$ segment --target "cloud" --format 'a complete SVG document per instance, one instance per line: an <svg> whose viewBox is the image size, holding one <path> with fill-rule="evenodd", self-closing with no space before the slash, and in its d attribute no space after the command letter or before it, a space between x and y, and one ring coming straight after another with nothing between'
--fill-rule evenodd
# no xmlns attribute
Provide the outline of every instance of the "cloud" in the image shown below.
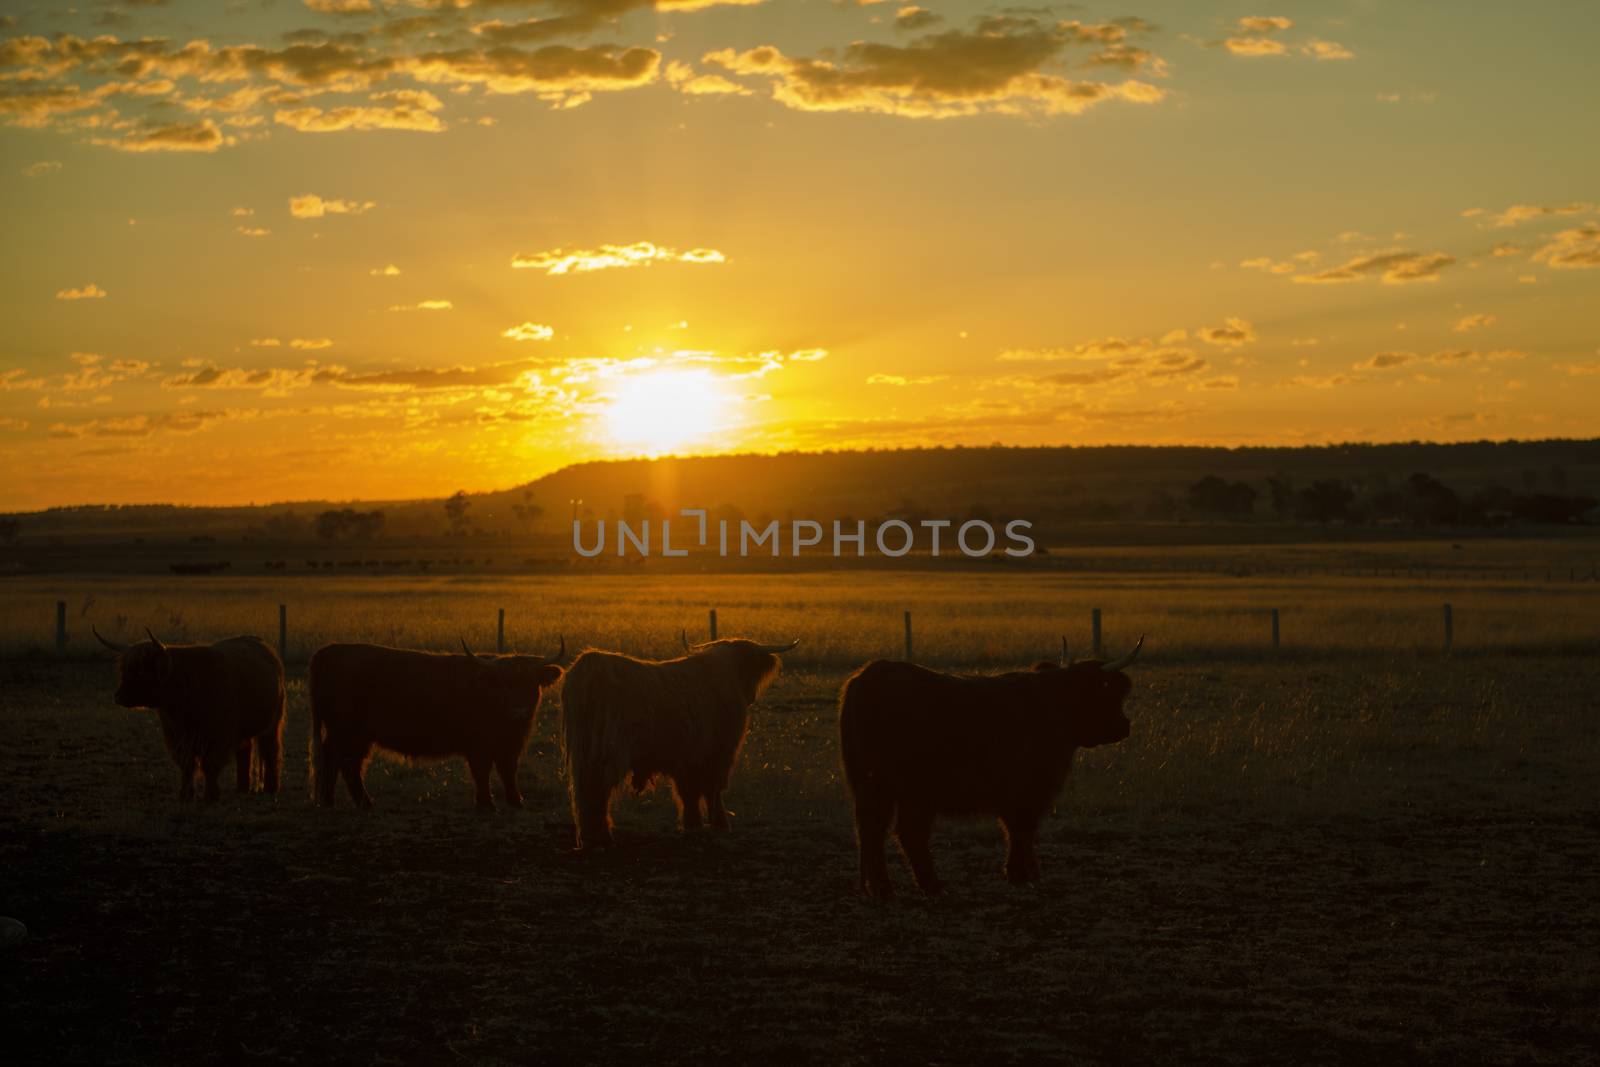
<svg viewBox="0 0 1600 1067"><path fill-rule="evenodd" d="M1104 100L1117 99L1140 103L1154 103L1166 96L1161 88L1131 80L1117 84L1073 80L1043 71L1073 45L1114 43L1127 32L1119 25L1089 26L1074 22L1048 24L1029 17L997 15L979 19L971 32L952 30L922 36L903 46L858 41L825 58L790 57L771 44L743 51L725 49L705 54L702 61L742 77L770 78L773 98L788 107L806 111L856 111L917 118L947 118L988 113L1043 116L1077 114Z"/></svg>
<svg viewBox="0 0 1600 1067"><path fill-rule="evenodd" d="M417 81L429 84L481 85L491 94L531 93L558 107L573 107L588 102L594 92L626 90L652 83L657 77L662 55L654 49L605 45L577 48L557 44L527 52L503 45L480 50L468 49L429 52L404 60L404 70Z"/></svg>
<svg viewBox="0 0 1600 1067"><path fill-rule="evenodd" d="M671 262L693 264L719 264L727 262L724 253L715 249L697 248L682 253L644 240L630 245L603 245L597 250L569 250L561 248L530 254L515 254L511 263L512 268L541 270L550 276L652 265L659 262Z"/></svg>
<svg viewBox="0 0 1600 1067"><path fill-rule="evenodd" d="M303 350L318 350L331 347L334 342L328 338L294 338L289 343L292 348Z"/></svg>
<svg viewBox="0 0 1600 1067"><path fill-rule="evenodd" d="M33 163L23 168L21 172L24 176L32 178L59 171L63 166L61 162L53 160L46 160Z"/></svg>
<svg viewBox="0 0 1600 1067"><path fill-rule="evenodd" d="M253 339L248 343L253 347L280 347L281 341L276 338L262 338L260 339Z"/></svg>
<svg viewBox="0 0 1600 1067"><path fill-rule="evenodd" d="M69 288L56 291L55 298L60 300L103 299L108 295L106 291L102 289L96 284L92 282L80 288Z"/></svg>
<svg viewBox="0 0 1600 1067"><path fill-rule="evenodd" d="M1453 327L1454 332L1465 333L1491 326L1497 321L1496 315L1489 313L1476 313L1465 317L1458 321Z"/></svg>
<svg viewBox="0 0 1600 1067"><path fill-rule="evenodd" d="M395 264L388 264L383 267L371 269L368 273L373 276L384 277L391 277L400 275L402 272Z"/></svg>
<svg viewBox="0 0 1600 1067"><path fill-rule="evenodd" d="M895 27L900 30L908 32L927 28L942 22L942 17L928 9L915 5L907 5L899 8L896 13L895 20Z"/></svg>
<svg viewBox="0 0 1600 1067"><path fill-rule="evenodd" d="M372 0L304 0L305 6L311 10L323 13L342 14L361 14L373 12L373 5Z"/></svg>
<svg viewBox="0 0 1600 1067"><path fill-rule="evenodd" d="M1268 34L1291 28L1293 24L1291 19L1281 16L1246 16L1238 19L1236 23L1236 32L1243 34Z"/></svg>
<svg viewBox="0 0 1600 1067"><path fill-rule="evenodd" d="M446 126L437 114L443 107L441 101L430 92L411 90L395 90L372 95L371 100L382 102L382 106L344 106L325 109L312 106L280 109L274 113L275 122L301 131L322 133L349 130L404 130L426 132L442 132Z"/></svg>
<svg viewBox="0 0 1600 1067"><path fill-rule="evenodd" d="M1298 283L1319 284L1331 284L1363 281L1368 275L1379 274L1385 284L1404 284L1414 282L1432 282L1437 280L1442 269L1457 262L1453 256L1440 252L1426 254L1407 251L1393 251L1351 259L1342 265L1313 274L1296 275L1292 280Z"/></svg>
<svg viewBox="0 0 1600 1067"><path fill-rule="evenodd" d="M753 95L751 90L720 75L712 74L696 74L692 65L675 59L667 64L664 73L667 82L680 92L690 95Z"/></svg>
<svg viewBox="0 0 1600 1067"><path fill-rule="evenodd" d="M376 207L376 203L369 201L362 202L337 199L327 200L315 194L289 197L289 210L292 217L299 219L309 219L322 218L331 214L361 214Z"/></svg>
<svg viewBox="0 0 1600 1067"><path fill-rule="evenodd" d="M178 122L134 128L114 138L90 138L91 143L133 153L160 152L212 152L233 142L232 138L224 136L217 124L208 118L195 122Z"/></svg>
<svg viewBox="0 0 1600 1067"><path fill-rule="evenodd" d="M1439 366L1448 366L1472 363L1513 361L1525 359L1528 355L1525 351L1514 349L1501 349L1485 351L1466 349L1438 350L1425 356L1409 351L1384 351L1352 366L1353 370L1387 370L1418 363L1426 363Z"/></svg>
<svg viewBox="0 0 1600 1067"><path fill-rule="evenodd" d="M1589 213L1596 210L1596 205L1588 202L1574 202L1566 205L1554 206L1527 204L1514 204L1497 213L1487 212L1480 208L1469 209L1461 213L1463 217L1486 219L1486 223L1479 223L1492 228L1511 228L1525 222L1550 216L1560 216Z"/></svg>
<svg viewBox="0 0 1600 1067"><path fill-rule="evenodd" d="M1314 39L1304 43L1300 47L1301 54L1322 61L1346 60L1355 58L1354 53L1342 45L1336 42Z"/></svg>
<svg viewBox="0 0 1600 1067"><path fill-rule="evenodd" d="M1543 262L1556 269L1588 269L1600 267L1600 226L1588 225L1584 227L1562 231L1532 255L1533 260Z"/></svg>
<svg viewBox="0 0 1600 1067"><path fill-rule="evenodd" d="M294 390L306 388L314 383L335 381L345 370L341 367L321 365L313 361L299 367L224 368L211 361L188 360L182 372L162 378L161 387L172 390L237 390L258 392L265 396L287 396Z"/></svg>
<svg viewBox="0 0 1600 1067"><path fill-rule="evenodd" d="M1267 37L1244 37L1240 38L1229 38L1223 43L1231 54L1248 57L1279 56L1288 54L1288 48L1283 42Z"/></svg>
<svg viewBox="0 0 1600 1067"><path fill-rule="evenodd" d="M158 432L193 433L214 422L233 417L246 417L253 412L222 410L213 411L188 410L171 413L91 420L74 423L54 423L49 428L49 435L54 438L73 439L85 437L115 438L146 437Z"/></svg>
<svg viewBox="0 0 1600 1067"><path fill-rule="evenodd" d="M453 310L453 302L447 299L426 299L411 305L394 305L389 308L390 311L411 311L415 310L426 311L442 311Z"/></svg>
<svg viewBox="0 0 1600 1067"><path fill-rule="evenodd" d="M1207 344L1222 347L1238 347L1256 340L1251 323L1242 319L1230 317L1224 320L1224 325L1217 327L1202 327L1197 332L1197 336Z"/></svg>
<svg viewBox="0 0 1600 1067"><path fill-rule="evenodd" d="M270 230L266 228L258 227L236 226L236 232L248 237L262 237L270 234Z"/></svg>
<svg viewBox="0 0 1600 1067"><path fill-rule="evenodd" d="M525 341L543 341L550 340L554 334L553 327L526 321L519 325L505 329L500 336L506 339L520 342Z"/></svg>
<svg viewBox="0 0 1600 1067"><path fill-rule="evenodd" d="M889 374L873 374L866 378L866 384L873 385L904 386L933 384L947 379L948 375L905 376Z"/></svg>

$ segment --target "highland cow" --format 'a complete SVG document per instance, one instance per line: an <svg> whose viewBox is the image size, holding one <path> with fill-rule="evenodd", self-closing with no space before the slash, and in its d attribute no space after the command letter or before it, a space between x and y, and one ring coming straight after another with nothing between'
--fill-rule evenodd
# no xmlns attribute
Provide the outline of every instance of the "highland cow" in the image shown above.
<svg viewBox="0 0 1600 1067"><path fill-rule="evenodd" d="M315 651L308 666L311 713L311 763L315 770L315 793L320 804L333 805L338 778L342 776L355 806L368 809L374 804L364 785L364 770L375 746L414 759L465 757L473 778L477 807L490 810L494 805L490 790L491 768L499 774L508 806L521 807L524 800L517 783L517 766L532 732L542 692L560 679L564 640L554 660L532 655L476 656L463 644L463 654L442 654L363 644L331 644Z"/></svg>
<svg viewBox="0 0 1600 1067"><path fill-rule="evenodd" d="M761 645L744 639L724 639L689 648L682 658L655 662L606 651L586 650L574 662L563 684L561 733L579 849L612 844L610 806L614 793L628 780L636 792L647 790L658 776L670 778L684 829L701 826L703 801L709 825L726 830L729 816L722 801L746 733L748 710L781 668L778 656L799 644Z"/></svg>
<svg viewBox="0 0 1600 1067"><path fill-rule="evenodd" d="M212 803L220 794L220 777L231 756L235 763L238 793L251 791L252 747L259 758L263 793L276 794L279 788L279 764L285 709L284 669L278 655L261 639L249 636L234 637L208 645L164 645L147 630L148 640L129 645L116 645L93 630L95 638L118 655L119 682L114 699L122 707L155 709L161 727L165 746L180 773L179 800L192 800L197 766L205 778L204 800Z"/></svg>
<svg viewBox="0 0 1600 1067"><path fill-rule="evenodd" d="M941 892L929 845L936 816L998 816L1009 845L1004 872L1013 883L1032 881L1041 875L1035 847L1038 828L1066 781L1076 748L1118 743L1129 736L1130 725L1121 708L1132 687L1124 670L1142 649L1143 637L1131 653L1113 662L1066 662L1037 664L1033 670L993 676L959 676L935 672L907 662L874 661L860 668L842 687L840 703L841 752L846 783L853 801L861 867L859 888L866 895L887 901L893 894L885 858L885 838L891 826L919 887L930 895Z"/></svg>

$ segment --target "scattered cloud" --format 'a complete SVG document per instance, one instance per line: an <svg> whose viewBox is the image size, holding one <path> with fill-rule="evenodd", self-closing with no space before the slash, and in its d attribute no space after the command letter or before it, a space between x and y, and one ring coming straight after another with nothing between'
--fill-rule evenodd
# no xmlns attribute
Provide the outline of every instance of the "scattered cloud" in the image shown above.
<svg viewBox="0 0 1600 1067"><path fill-rule="evenodd" d="M1454 332L1465 333L1489 327L1497 321L1497 317L1490 313L1476 313L1463 318L1456 323L1453 328Z"/></svg>
<svg viewBox="0 0 1600 1067"><path fill-rule="evenodd" d="M393 277L402 274L400 268L393 264L388 264L383 267L371 269L368 273L373 276L384 277Z"/></svg>
<svg viewBox="0 0 1600 1067"><path fill-rule="evenodd" d="M1238 347L1254 341L1256 337L1251 323L1243 319L1230 317L1224 320L1224 325L1216 327L1201 327L1197 332L1197 336L1205 343L1221 347Z"/></svg>
<svg viewBox="0 0 1600 1067"><path fill-rule="evenodd" d="M1588 269L1600 267L1600 226L1588 225L1579 228L1562 231L1531 256L1534 261L1542 262L1555 269Z"/></svg>
<svg viewBox="0 0 1600 1067"><path fill-rule="evenodd" d="M209 118L194 122L178 122L139 126L110 138L90 137L90 143L132 153L161 152L213 152L234 142L234 138L225 136L215 122Z"/></svg>
<svg viewBox="0 0 1600 1067"><path fill-rule="evenodd" d="M806 111L858 111L916 118L947 118L987 113L1044 116L1075 115L1102 101L1114 99L1151 104L1165 97L1164 89L1133 80L1116 83L1072 80L1044 70L1073 46L1103 46L1122 42L1128 28L1115 24L1050 23L1019 15L990 15L977 20L972 31L950 30L921 36L902 46L859 41L817 58L791 57L770 44L742 51L729 48L704 54L702 61L739 77L761 77L772 82L772 98L790 108Z"/></svg>
<svg viewBox="0 0 1600 1067"><path fill-rule="evenodd" d="M93 282L79 288L68 288L56 291L55 298L59 300L103 299L108 295L106 291Z"/></svg>
<svg viewBox="0 0 1600 1067"><path fill-rule="evenodd" d="M660 262L670 262L694 264L719 264L727 262L724 254L716 249L699 248L681 252L645 241L628 245L604 245L594 250L569 250L562 248L530 254L516 254L511 261L512 268L541 270L550 275L562 275L651 265Z"/></svg>
<svg viewBox="0 0 1600 1067"><path fill-rule="evenodd" d="M292 348L303 350L318 350L331 347L334 342L328 338L294 338L289 343Z"/></svg>
<svg viewBox="0 0 1600 1067"><path fill-rule="evenodd" d="M390 311L444 311L453 310L453 302L447 299L426 299L413 304L406 304L394 305L389 308Z"/></svg>
<svg viewBox="0 0 1600 1067"><path fill-rule="evenodd" d="M1462 212L1462 217L1482 219L1479 225L1491 228L1510 228L1532 220L1553 216L1566 216L1596 212L1596 205L1589 202L1574 202L1565 205L1555 206L1528 204L1513 204L1499 212L1489 212L1481 208L1473 208Z"/></svg>
<svg viewBox="0 0 1600 1067"><path fill-rule="evenodd" d="M437 113L443 109L443 103L430 92L413 90L395 90L372 95L370 99L379 102L379 106L342 106L325 109L313 106L279 109L273 114L276 122L303 132L323 133L350 130L404 130L426 132L441 132L447 127Z"/></svg>
<svg viewBox="0 0 1600 1067"><path fill-rule="evenodd" d="M1454 257L1442 252L1424 253L1405 251L1391 251L1352 259L1339 266L1312 274L1297 274L1292 280L1298 283L1327 284L1359 282L1372 275L1379 275L1385 284L1401 284L1437 281L1441 270L1457 261Z"/></svg>
<svg viewBox="0 0 1600 1067"><path fill-rule="evenodd" d="M376 202L335 199L325 199L315 193L289 197L289 210L292 217L299 219L315 219L334 214L358 215L377 207Z"/></svg>
<svg viewBox="0 0 1600 1067"><path fill-rule="evenodd" d="M524 323L506 329L501 333L501 337L518 342L529 341L546 341L553 338L554 332L552 326L525 321Z"/></svg>
<svg viewBox="0 0 1600 1067"><path fill-rule="evenodd" d="M1322 61L1346 60L1355 58L1354 53L1344 46L1336 42L1314 39L1303 43L1300 47L1301 54Z"/></svg>
<svg viewBox="0 0 1600 1067"><path fill-rule="evenodd" d="M262 237L270 234L270 230L266 228L260 227L237 226L235 229L240 234L249 237Z"/></svg>
<svg viewBox="0 0 1600 1067"><path fill-rule="evenodd" d="M53 160L45 160L30 164L22 169L21 173L25 176L31 178L38 177L61 170L63 165L61 162Z"/></svg>
<svg viewBox="0 0 1600 1067"><path fill-rule="evenodd" d="M946 375L906 376L880 373L871 375L866 378L866 384L873 385L904 386L933 384L948 379Z"/></svg>

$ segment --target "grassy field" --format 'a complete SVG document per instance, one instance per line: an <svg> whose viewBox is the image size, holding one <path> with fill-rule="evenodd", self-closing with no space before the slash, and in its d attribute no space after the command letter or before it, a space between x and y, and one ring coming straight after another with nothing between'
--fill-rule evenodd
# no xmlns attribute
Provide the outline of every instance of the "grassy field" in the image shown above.
<svg viewBox="0 0 1600 1067"><path fill-rule="evenodd" d="M1438 651L1443 645L1442 604L1452 604L1455 649L1462 654L1593 650L1600 641L1600 584L1587 581L1322 575L977 573L962 570L699 575L633 575L233 578L86 577L16 578L1 581L0 656L54 655L56 603L67 604L67 653L72 659L104 656L89 627L117 640L132 640L149 627L165 641L207 641L246 632L277 642L279 603L288 607L288 662L300 663L325 642L350 640L452 650L463 636L482 651L494 649L498 610L505 609L508 648L545 652L563 635L571 647L595 646L657 656L677 654L681 630L698 640L707 636L709 609L717 609L720 635L803 642L789 661L803 667L848 669L874 657L904 654L903 612L912 612L915 656L943 664L976 667L1012 666L1056 654L1063 634L1079 656L1091 647L1091 610L1101 608L1104 646L1116 650L1149 633L1151 649L1172 660L1258 657L1271 651L1270 611L1279 610L1282 648L1291 655L1385 650Z"/></svg>
<svg viewBox="0 0 1600 1067"><path fill-rule="evenodd" d="M0 912L26 921L32 937L0 962L0 1018L13 1047L50 1047L59 1062L138 1063L177 1061L421 1063L813 1061L1585 1062L1600 1039L1600 685L1600 587L1588 582L1326 576L949 573L918 571L786 575L249 579L8 579L0 625ZM322 641L361 639L443 649L460 635L492 648L497 607L507 608L510 644L542 650L555 639L669 655L681 627L700 638L713 605L724 633L804 641L760 705L730 794L734 830L680 835L664 791L618 804L619 848L575 857L552 731L559 690L547 701L520 776L528 808L477 814L464 764L377 761L367 779L377 811L309 806L303 659ZM1062 632L1086 652L1091 607L1102 607L1109 648L1151 633L1136 674L1128 743L1084 753L1040 843L1045 881L1017 890L1001 878L1002 840L991 822L941 824L934 847L949 894L926 901L896 863L901 899L886 908L857 899L852 825L838 767L835 698L846 671L870 657L901 652L901 611L913 611L919 660L985 670L1054 654ZM290 604L290 710L285 792L184 809L153 718L112 705L113 669L87 627L128 638L148 624L172 641L254 631L275 638L277 603ZM68 659L53 657L55 600L69 600ZM1455 605L1456 654L1441 654L1440 603ZM1285 648L1272 655L1266 611L1280 608Z"/></svg>

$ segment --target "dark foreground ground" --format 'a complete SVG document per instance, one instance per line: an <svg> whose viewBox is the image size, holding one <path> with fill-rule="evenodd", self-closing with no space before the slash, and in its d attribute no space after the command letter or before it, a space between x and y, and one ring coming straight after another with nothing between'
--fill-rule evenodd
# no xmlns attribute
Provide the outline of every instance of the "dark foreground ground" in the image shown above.
<svg viewBox="0 0 1600 1067"><path fill-rule="evenodd" d="M732 833L679 835L663 792L618 805L619 848L596 858L571 856L547 710L521 775L528 809L473 812L464 766L377 764L368 779L379 809L317 811L306 805L304 688L292 685L286 795L224 798L216 807L183 809L153 720L110 704L110 667L0 664L0 908L28 924L30 940L0 958L0 1026L8 1062L249 1063L804 1062L1592 1062L1600 1045L1600 701L1593 659L1572 657L1147 667L1138 673L1132 740L1084 755L1043 841L1044 882L1015 890L1000 877L1001 843L992 824L941 826L935 843L949 895L920 900L897 864L901 900L879 907L855 898L852 828L837 770L832 677L786 677L758 710L729 802L737 814Z"/></svg>

